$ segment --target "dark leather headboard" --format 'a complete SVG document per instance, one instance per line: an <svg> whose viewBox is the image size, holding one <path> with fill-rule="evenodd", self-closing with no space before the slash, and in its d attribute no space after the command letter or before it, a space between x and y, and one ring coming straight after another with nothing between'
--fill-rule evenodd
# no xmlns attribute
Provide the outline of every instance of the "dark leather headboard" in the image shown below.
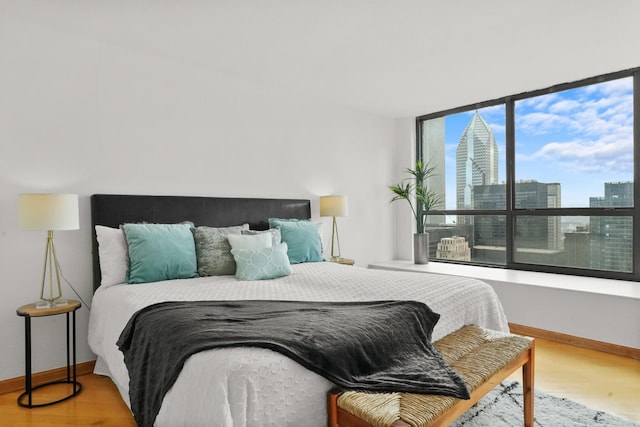
<svg viewBox="0 0 640 427"><path fill-rule="evenodd" d="M307 219L311 217L310 200L300 199L223 198L213 197L178 196L125 195L96 194L91 196L92 251L94 291L100 285L101 278L95 225L115 227L128 222L171 223L190 221L197 226L203 225L218 227L232 226L248 223L252 229L263 230L268 228L268 218L290 218Z"/></svg>

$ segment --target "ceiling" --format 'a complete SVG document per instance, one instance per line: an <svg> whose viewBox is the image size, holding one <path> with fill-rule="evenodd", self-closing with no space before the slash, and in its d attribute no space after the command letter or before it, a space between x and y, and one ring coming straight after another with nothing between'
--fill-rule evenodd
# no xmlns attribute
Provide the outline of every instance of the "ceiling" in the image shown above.
<svg viewBox="0 0 640 427"><path fill-rule="evenodd" d="M411 117L625 69L640 66L640 2L633 0L545 0L527 1L505 0L224 0L0 0L0 19L22 20L120 47L163 57L204 69L216 74L359 109L389 117Z"/></svg>

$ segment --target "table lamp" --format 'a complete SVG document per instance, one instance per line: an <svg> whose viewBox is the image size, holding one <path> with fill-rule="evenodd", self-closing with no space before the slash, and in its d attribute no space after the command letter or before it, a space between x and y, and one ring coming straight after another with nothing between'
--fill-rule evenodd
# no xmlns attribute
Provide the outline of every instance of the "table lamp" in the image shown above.
<svg viewBox="0 0 640 427"><path fill-rule="evenodd" d="M41 301L35 304L37 308L48 308L67 304L62 298L60 278L60 269L55 250L53 235L53 230L74 230L79 228L78 196L74 194L43 194L30 193L19 195L19 226L25 230L46 230L47 234L40 297ZM48 292L45 296L45 285L48 276ZM57 293L54 294L54 287L57 287Z"/></svg>
<svg viewBox="0 0 640 427"><path fill-rule="evenodd" d="M331 250L331 261L337 261L341 259L339 239L338 229L336 219L336 217L344 217L348 216L348 208L347 197L345 196L333 195L335 196L323 196L319 198L320 208L320 216L328 216L333 217Z"/></svg>

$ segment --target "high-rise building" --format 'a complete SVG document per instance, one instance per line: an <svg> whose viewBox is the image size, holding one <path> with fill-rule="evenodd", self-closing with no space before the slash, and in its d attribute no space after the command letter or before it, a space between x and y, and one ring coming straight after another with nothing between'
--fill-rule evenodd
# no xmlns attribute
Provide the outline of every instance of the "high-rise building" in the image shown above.
<svg viewBox="0 0 640 427"><path fill-rule="evenodd" d="M516 244L518 248L529 249L559 250L563 248L561 216L518 216L516 224ZM527 180L516 183L516 193L515 208L561 208L561 183L542 183L535 180Z"/></svg>
<svg viewBox="0 0 640 427"><path fill-rule="evenodd" d="M430 190L441 196L441 202L434 206L435 209L445 209L446 192L445 177L445 116L424 121L422 125L423 156L425 160L430 166L435 168L432 176L427 179L427 185ZM445 223L445 216L430 215L427 219L427 225L437 225Z"/></svg>
<svg viewBox="0 0 640 427"><path fill-rule="evenodd" d="M560 216L518 216L516 226L516 244L522 254L525 254L527 250L535 249L556 251L562 248L562 234ZM531 180L516 182L516 193L515 208L561 208L560 183L543 183ZM505 246L505 216L480 216L475 219L474 226L474 239L476 245L497 246ZM504 183L495 185L481 185L473 187L474 195L474 209L506 209L506 187Z"/></svg>
<svg viewBox="0 0 640 427"><path fill-rule="evenodd" d="M588 226L577 226L575 231L566 231L564 234L564 252L562 258L559 259L558 265L563 265L580 268L591 268L591 236Z"/></svg>
<svg viewBox="0 0 640 427"><path fill-rule="evenodd" d="M456 150L456 209L472 209L474 205L474 186L498 184L498 148L491 128L476 110L473 117L462 134Z"/></svg>
<svg viewBox="0 0 640 427"><path fill-rule="evenodd" d="M632 218L628 216L610 216L598 217L592 216L589 223L591 235L591 267L596 269L618 271L632 271L632 257L633 225ZM590 207L626 207L633 206L633 182L605 182L605 197L590 197Z"/></svg>

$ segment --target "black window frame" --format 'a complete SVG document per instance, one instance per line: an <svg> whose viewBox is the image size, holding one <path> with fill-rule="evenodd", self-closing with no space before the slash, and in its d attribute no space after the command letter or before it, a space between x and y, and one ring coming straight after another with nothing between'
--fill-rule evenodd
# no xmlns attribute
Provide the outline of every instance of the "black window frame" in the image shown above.
<svg viewBox="0 0 640 427"><path fill-rule="evenodd" d="M506 210L456 210L447 209L430 211L430 215L506 215L506 264L488 264L471 261L458 261L430 258L431 261L498 268L531 271L634 281L640 281L640 151L638 147L640 143L640 67L629 69L556 85L546 88L498 98L419 116L415 118L416 134L416 159L427 161L424 157L422 125L424 121L498 105L505 105L506 127L505 143L506 147ZM517 101L628 77L633 77L633 157L634 161L633 182L633 207L584 207L515 209L515 105ZM632 218L632 272L627 272L578 268L515 262L514 257L515 225L517 216L627 216Z"/></svg>

